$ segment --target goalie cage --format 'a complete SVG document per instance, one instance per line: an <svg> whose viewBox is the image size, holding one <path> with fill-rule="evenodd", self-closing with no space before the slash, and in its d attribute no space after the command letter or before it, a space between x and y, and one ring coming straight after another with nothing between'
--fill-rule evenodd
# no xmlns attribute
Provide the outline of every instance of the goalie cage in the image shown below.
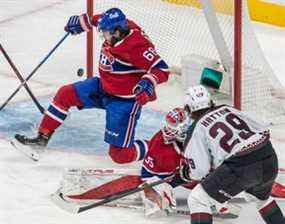
<svg viewBox="0 0 285 224"><path fill-rule="evenodd" d="M216 94L215 99L220 103L228 103L247 112L258 114L263 121L273 123L284 121L284 108L282 104L282 100L278 98L278 93L283 91L283 88L263 54L253 30L248 11L247 0L133 0L87 0L88 10L89 15L100 13L111 7L119 7L126 13L127 17L137 22L143 28L153 41L160 55L171 65L181 67L182 72L181 83L184 89L199 82L200 76L204 66L223 71L223 80L220 94ZM99 51L102 41L91 32L87 36L87 72L90 77L93 72L93 61L99 61ZM93 45L96 50L93 57Z"/></svg>

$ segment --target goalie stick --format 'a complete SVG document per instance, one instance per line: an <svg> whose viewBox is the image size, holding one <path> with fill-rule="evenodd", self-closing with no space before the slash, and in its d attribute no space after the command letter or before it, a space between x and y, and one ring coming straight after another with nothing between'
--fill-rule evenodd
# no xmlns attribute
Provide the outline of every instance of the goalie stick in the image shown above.
<svg viewBox="0 0 285 224"><path fill-rule="evenodd" d="M80 194L74 195L65 195L62 191L62 187L58 191L51 195L51 200L59 207L64 210L69 211L70 207L79 206L86 206L110 196L111 195L120 194L123 188L128 186L128 189L132 189L137 187L142 183L137 181L135 177L138 172L137 170L129 169L116 169L110 168L104 169L90 168L76 169L76 168L69 171L77 173L79 171L86 176L104 176L108 175L115 176L122 176L118 178L99 186L99 187L88 190ZM123 198L122 197L123 201L113 201L109 203L103 205L103 206L120 208L126 208L139 210L143 210L143 205L141 200L134 199L128 198ZM230 207L223 208L222 212L218 212L214 207L213 214L215 218L228 219L232 219L237 218L240 212L240 207L232 204ZM177 200L177 208L169 213L169 215L174 216L188 216L191 214L187 209L187 200L181 198ZM125 182L124 180L130 180L130 185ZM115 187L120 185L122 187ZM229 209L224 210L226 208L231 208Z"/></svg>
<svg viewBox="0 0 285 224"><path fill-rule="evenodd" d="M59 191L58 191L51 195L51 200L59 207L64 210L69 211L70 208L78 205L76 201L67 201L62 195L61 196ZM233 219L238 218L241 210L241 207L237 205L232 204L231 203L229 212L225 213L218 213L215 208L212 216L216 219ZM102 205L104 206L114 208L123 208L135 210L143 210L143 206L141 201L137 202L125 201L127 202L123 202L109 203ZM190 211L188 210L182 209L184 208L178 208L168 213L167 214L167 215L174 216L189 217L190 215ZM188 203L183 199L177 199L178 205L178 207L179 207L179 204L184 205ZM92 199L84 202L80 202L82 206L86 206L91 203L92 203Z"/></svg>
<svg viewBox="0 0 285 224"><path fill-rule="evenodd" d="M66 211L70 212L70 209L72 209L77 206L80 207L86 206L92 202L90 201L85 204L79 205L74 202L65 200L58 190L57 192L51 195L51 199L57 206ZM216 219L234 219L239 217L239 212L240 214L241 207L237 205L231 205L231 211L228 213L223 214L219 213L214 213L213 216ZM143 208L142 204L131 204L118 202L116 203L109 203L102 205L104 206L114 208L122 208L136 210L143 210ZM176 209L166 215L174 216L189 217L190 215L190 211L188 210L180 209Z"/></svg>
<svg viewBox="0 0 285 224"><path fill-rule="evenodd" d="M117 194L114 194L107 197L101 200L95 202L88 205L84 205L80 206L81 205L76 205L65 200L65 199L62 193L58 191L55 193L51 195L51 199L60 207L66 211L70 213L74 213L75 214L83 212L88 210L114 201L125 197L142 191L145 189L153 187L169 181L175 176L173 175L163 179L161 179L148 184L149 183L144 183L137 187L136 188L128 189Z"/></svg>
<svg viewBox="0 0 285 224"><path fill-rule="evenodd" d="M233 211L234 212L224 213L226 214L219 213L218 214L216 210L213 214L213 218L216 219L234 219L238 218L241 210L241 207L237 205L232 205L230 206ZM135 205L137 204L131 205L123 203L116 203L114 204L106 204L105 206L113 208L123 208L137 210L143 210L143 209L142 205ZM178 216L185 217L189 218L189 217L191 214L189 210L179 209L174 209L176 210L172 210L169 214L168 212L167 215L172 216ZM213 210L215 210L214 208Z"/></svg>

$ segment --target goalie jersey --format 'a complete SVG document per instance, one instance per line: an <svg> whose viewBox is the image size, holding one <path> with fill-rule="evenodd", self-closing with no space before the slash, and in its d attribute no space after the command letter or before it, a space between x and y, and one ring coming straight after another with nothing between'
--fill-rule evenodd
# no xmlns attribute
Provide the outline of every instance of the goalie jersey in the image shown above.
<svg viewBox="0 0 285 224"><path fill-rule="evenodd" d="M191 137L185 151L184 155L191 168L191 177L195 180L200 180L206 176L212 169L215 169L223 163L227 159L232 156L242 156L260 148L266 144L269 140L269 131L268 126L258 122L246 114L229 106L223 105L213 109L200 117L193 125L190 135Z"/></svg>
<svg viewBox="0 0 285 224"><path fill-rule="evenodd" d="M183 158L183 156L176 142L174 142L167 144L164 143L162 131L159 131L153 136L151 140L147 142L147 153L143 162L141 174L142 179L149 178L153 176L156 176L160 178L164 178L173 174L174 171L179 167L180 163Z"/></svg>

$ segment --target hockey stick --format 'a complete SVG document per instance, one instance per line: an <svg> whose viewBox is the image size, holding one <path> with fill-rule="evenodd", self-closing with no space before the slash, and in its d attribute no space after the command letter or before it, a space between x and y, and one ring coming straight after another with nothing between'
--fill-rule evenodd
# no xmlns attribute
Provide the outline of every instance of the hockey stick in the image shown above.
<svg viewBox="0 0 285 224"><path fill-rule="evenodd" d="M91 203L93 202L91 201L85 201L80 203L82 204L77 204L76 199L75 201L71 201L64 199L58 190L57 192L51 195L51 199L57 206L66 211L71 212L73 211L75 206L85 206ZM237 205L231 204L230 207L230 211L227 213L219 213L215 210L213 209L214 212L213 215L214 218L227 219L233 219L238 218L240 213L241 207ZM114 203L108 203L101 206L104 206L114 208L122 208L138 210L143 210L143 207L142 202L137 202L133 203L129 202L116 202ZM167 214L171 216L180 216L189 217L191 213L190 212L189 210L185 210L181 208L176 208L176 209ZM181 204L185 204L185 201L181 200L177 200L179 207L179 203Z"/></svg>
<svg viewBox="0 0 285 224"><path fill-rule="evenodd" d="M1 44L0 42L0 49L2 52L4 56L10 65L16 75L20 81L20 82L24 82L24 80L23 76L22 76L17 68L7 53ZM24 86L26 90L35 104L36 106L42 114L43 114L45 110L41 105L34 95L31 90L28 86L26 82L24 85Z"/></svg>
<svg viewBox="0 0 285 224"><path fill-rule="evenodd" d="M52 49L45 57L34 69L27 77L28 78L24 79L14 92L8 98L2 105L0 108L0 112L9 102L17 93L27 82L35 73L46 61L52 54L61 44L64 40L68 37L69 33L66 33L60 40Z"/></svg>
<svg viewBox="0 0 285 224"><path fill-rule="evenodd" d="M234 219L238 218L241 210L241 207L237 205L230 205L232 211L231 211L227 213L219 213L213 209L216 212L213 212L213 218L216 219L223 219L221 220L228 219ZM113 204L107 204L103 206L114 208L123 208L137 210L143 210L143 209L142 205L131 205L123 203L117 203ZM172 212L167 213L167 215L172 216L178 216L185 217L189 218L191 214L190 210L178 209L177 208L171 211Z"/></svg>
<svg viewBox="0 0 285 224"><path fill-rule="evenodd" d="M63 195L61 192L57 192L53 195L51 196L53 201L56 201L56 204L68 212L76 214L79 213L83 212L88 210L114 201L125 197L142 191L145 189L153 187L169 181L175 176L173 175L163 179L161 179L148 184L146 183L142 184L139 186L135 188L126 190L121 192L120 193L111 195L99 201L97 201L88 205L82 205L84 206L76 205L72 204L65 200Z"/></svg>

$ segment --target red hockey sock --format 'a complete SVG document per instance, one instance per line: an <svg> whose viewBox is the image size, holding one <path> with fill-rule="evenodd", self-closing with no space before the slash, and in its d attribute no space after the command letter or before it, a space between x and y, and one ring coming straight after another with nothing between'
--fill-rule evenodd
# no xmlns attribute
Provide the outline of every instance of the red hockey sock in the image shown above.
<svg viewBox="0 0 285 224"><path fill-rule="evenodd" d="M125 148L114 146L115 145L110 145L109 152L109 154L112 160L117 163L121 164L126 163L130 163L130 162L142 160L146 154L148 150L147 142L145 141L140 140L136 140L133 145L129 148Z"/></svg>
<svg viewBox="0 0 285 224"><path fill-rule="evenodd" d="M118 147L111 145L110 144L109 150L109 154L110 156L113 161L120 164L129 163L137 160L137 151L135 146L134 145L130 148L124 148Z"/></svg>
<svg viewBox="0 0 285 224"><path fill-rule="evenodd" d="M82 104L79 98L76 93L75 89L72 84L70 85L62 86L57 92L52 102L49 107L45 112L45 114L42 120L39 128L39 132L48 135L54 132L54 130L60 126L64 121L67 116L69 108L72 106L82 107Z"/></svg>

